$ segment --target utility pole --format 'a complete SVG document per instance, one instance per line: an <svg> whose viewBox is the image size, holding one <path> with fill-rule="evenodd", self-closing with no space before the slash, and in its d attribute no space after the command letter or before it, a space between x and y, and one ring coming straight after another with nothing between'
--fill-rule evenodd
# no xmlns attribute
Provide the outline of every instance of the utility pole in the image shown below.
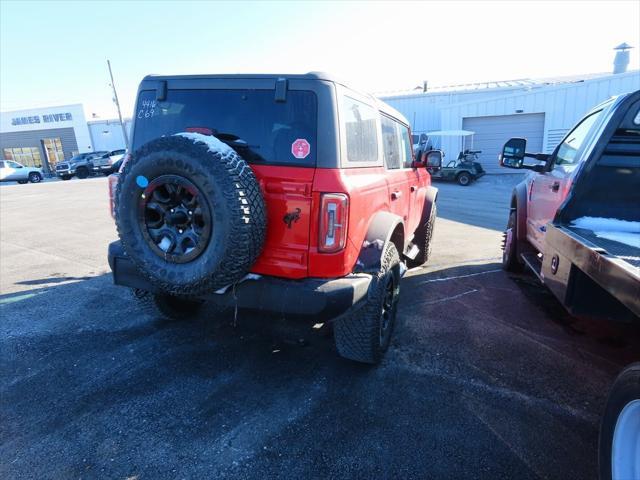
<svg viewBox="0 0 640 480"><path fill-rule="evenodd" d="M107 61L111 82L110 86L112 87L113 91L113 100L117 108L119 120L121 125L123 135L125 142L125 146L128 150L130 146L129 141L125 126L123 122L120 106L113 78L112 69L111 70L110 60L107 59Z"/></svg>

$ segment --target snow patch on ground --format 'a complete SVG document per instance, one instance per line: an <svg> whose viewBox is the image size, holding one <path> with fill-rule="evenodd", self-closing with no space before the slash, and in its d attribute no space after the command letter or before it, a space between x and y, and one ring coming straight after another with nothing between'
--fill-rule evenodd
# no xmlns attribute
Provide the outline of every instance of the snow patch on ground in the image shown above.
<svg viewBox="0 0 640 480"><path fill-rule="evenodd" d="M623 220L611 218L595 217L581 217L571 222L573 226L580 228L592 230L598 237L626 244L636 248L640 248L640 222Z"/></svg>
<svg viewBox="0 0 640 480"><path fill-rule="evenodd" d="M189 132L183 132L174 135L181 136L188 139L192 140L194 143L198 142L203 143L207 145L210 152L215 153L219 153L225 156L230 154L235 151L229 146L218 139L214 136L210 135L204 135L199 133Z"/></svg>

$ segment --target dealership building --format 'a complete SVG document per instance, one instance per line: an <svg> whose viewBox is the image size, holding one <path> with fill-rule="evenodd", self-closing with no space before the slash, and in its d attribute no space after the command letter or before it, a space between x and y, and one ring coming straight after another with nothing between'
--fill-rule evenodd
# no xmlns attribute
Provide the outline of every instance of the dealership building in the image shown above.
<svg viewBox="0 0 640 480"><path fill-rule="evenodd" d="M95 151L120 149L126 147L120 124L118 120L95 120L87 122L82 104L67 105L6 112L0 112L0 146L1 158L16 161L24 165L40 167L47 173L55 172L55 164L76 154ZM125 121L125 125L129 130L131 121Z"/></svg>
<svg viewBox="0 0 640 480"><path fill-rule="evenodd" d="M415 133L441 132L430 137L433 148L441 148L445 153L445 163L456 159L459 152L465 148L483 151L478 157L488 173L510 173L505 169L499 168L497 158L505 141L512 137L522 137L528 139L527 150L533 152L551 153L564 136L577 121L593 107L611 97L640 89L640 70L624 72L542 79L523 79L431 88L426 84L416 90L378 94L380 98L404 114L411 124ZM475 133L466 137L443 136L442 131L466 130Z"/></svg>

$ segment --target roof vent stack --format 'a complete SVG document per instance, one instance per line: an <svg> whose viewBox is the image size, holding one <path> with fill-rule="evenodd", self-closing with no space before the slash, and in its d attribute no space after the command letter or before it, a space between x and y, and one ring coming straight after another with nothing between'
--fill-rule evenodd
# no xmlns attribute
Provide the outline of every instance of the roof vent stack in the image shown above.
<svg viewBox="0 0 640 480"><path fill-rule="evenodd" d="M630 55L629 50L633 47L625 43L623 43L614 48L616 52L614 62L613 74L618 74L625 73L629 64Z"/></svg>

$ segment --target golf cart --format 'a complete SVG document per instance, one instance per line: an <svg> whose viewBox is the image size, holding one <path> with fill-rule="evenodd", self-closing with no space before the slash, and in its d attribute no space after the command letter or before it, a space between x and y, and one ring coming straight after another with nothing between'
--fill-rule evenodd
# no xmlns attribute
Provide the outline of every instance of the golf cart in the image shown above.
<svg viewBox="0 0 640 480"><path fill-rule="evenodd" d="M473 138L474 132L465 130L450 130L446 131L440 131L428 132L429 138L440 137L460 137L462 149L455 160L445 161L445 154L440 148L423 153L429 156L429 160L427 168L431 175L432 179L454 181L463 186L467 186L482 176L486 173L481 165L478 161L478 154L482 152L478 150L473 150ZM471 148L466 148L466 138L471 136ZM438 155L431 152L439 152L441 160L440 165L437 164Z"/></svg>

